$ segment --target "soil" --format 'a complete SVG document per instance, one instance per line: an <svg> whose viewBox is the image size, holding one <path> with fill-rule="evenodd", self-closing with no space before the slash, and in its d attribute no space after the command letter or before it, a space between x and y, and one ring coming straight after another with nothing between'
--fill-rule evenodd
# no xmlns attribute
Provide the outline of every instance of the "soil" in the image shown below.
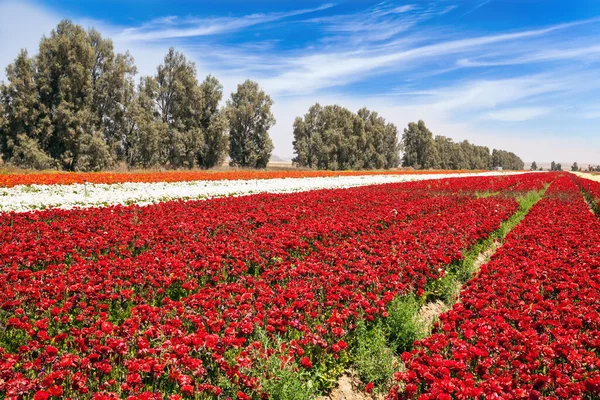
<svg viewBox="0 0 600 400"><path fill-rule="evenodd" d="M339 378L337 387L327 396L318 397L318 400L382 400L385 398L384 394L377 394L379 395L365 393L363 389L364 385L351 371L349 371Z"/></svg>
<svg viewBox="0 0 600 400"><path fill-rule="evenodd" d="M590 174L591 173L575 172L571 172L582 178L589 179L598 182L600 182L600 175Z"/></svg>

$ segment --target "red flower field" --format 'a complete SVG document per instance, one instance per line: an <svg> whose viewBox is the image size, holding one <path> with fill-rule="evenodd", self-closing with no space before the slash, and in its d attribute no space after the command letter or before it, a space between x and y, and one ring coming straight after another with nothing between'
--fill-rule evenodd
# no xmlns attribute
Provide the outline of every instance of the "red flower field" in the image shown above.
<svg viewBox="0 0 600 400"><path fill-rule="evenodd" d="M598 238L585 232L600 232L597 218L589 213L577 186L568 178L547 173L495 177L474 177L283 194L270 194L187 202L167 202L154 205L0 214L1 255L0 288L0 396L8 398L269 398L267 383L283 370L324 383L348 365L348 353L356 343L356 325L385 320L392 300L411 293L422 299L434 295L431 289L471 247L485 239L518 210L516 196L539 190L554 180L544 198L509 236L504 246L461 295L461 303L443 317L436 333L403 356L409 371L398 375L406 390L403 395L474 397L484 394L501 397L507 393L583 397L598 388Z"/></svg>

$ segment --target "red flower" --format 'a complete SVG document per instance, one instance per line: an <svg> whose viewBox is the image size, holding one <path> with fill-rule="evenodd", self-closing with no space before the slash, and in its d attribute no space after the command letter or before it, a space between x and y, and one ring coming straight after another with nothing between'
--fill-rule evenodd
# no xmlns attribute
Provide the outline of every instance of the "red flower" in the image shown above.
<svg viewBox="0 0 600 400"><path fill-rule="evenodd" d="M309 357L305 356L300 359L300 363L304 368L309 369L313 366L313 365Z"/></svg>
<svg viewBox="0 0 600 400"><path fill-rule="evenodd" d="M237 399L242 400L250 400L250 396L249 396L244 393L240 391L238 391L237 394Z"/></svg>
<svg viewBox="0 0 600 400"><path fill-rule="evenodd" d="M46 400L51 396L50 393L44 390L37 391L34 395L33 399L36 400Z"/></svg>

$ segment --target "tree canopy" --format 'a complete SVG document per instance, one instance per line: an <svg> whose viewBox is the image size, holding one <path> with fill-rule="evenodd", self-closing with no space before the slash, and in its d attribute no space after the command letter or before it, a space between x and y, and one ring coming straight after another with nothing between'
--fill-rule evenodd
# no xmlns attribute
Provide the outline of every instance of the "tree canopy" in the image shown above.
<svg viewBox="0 0 600 400"><path fill-rule="evenodd" d="M451 139L443 136L434 136L421 119L416 123L409 123L402 136L402 144L404 151L402 159L402 166L420 169L449 169L453 170L462 169L484 169L499 168L515 170L524 170L524 162L512 152L494 149L491 153L488 147L471 144L467 140L457 143Z"/></svg>
<svg viewBox="0 0 600 400"><path fill-rule="evenodd" d="M356 114L345 108L337 105L322 106L318 103L310 107L305 117L297 117L293 126L293 132L294 138L293 145L296 156L292 161L299 166L320 169L337 170L360 169L387 169L397 167L399 163L399 149L397 128L376 113L364 108L360 109Z"/></svg>
<svg viewBox="0 0 600 400"><path fill-rule="evenodd" d="M230 151L231 165L245 167L262 168L266 167L274 146L267 131L275 124L275 119L271 111L273 101L265 92L261 90L256 82L248 80L237 86L237 91L231 94L231 99L227 101L226 112L229 121Z"/></svg>

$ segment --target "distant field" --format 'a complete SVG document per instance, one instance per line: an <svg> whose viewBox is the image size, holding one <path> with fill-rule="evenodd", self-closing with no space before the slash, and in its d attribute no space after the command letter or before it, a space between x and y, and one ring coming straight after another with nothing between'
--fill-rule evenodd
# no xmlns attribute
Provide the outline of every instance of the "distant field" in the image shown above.
<svg viewBox="0 0 600 400"><path fill-rule="evenodd" d="M45 184L58 184L91 183L106 184L130 182L180 182L206 180L210 181L227 180L271 179L282 178L307 178L341 176L396 175L421 175L459 173L473 173L482 171L447 171L402 169L386 170L342 171L328 171L293 168L290 163L284 162L274 164L263 170L234 168L226 166L208 170L159 170L111 171L84 173L80 172L45 171L36 171L7 169L0 173L0 187L10 187L18 185Z"/></svg>

